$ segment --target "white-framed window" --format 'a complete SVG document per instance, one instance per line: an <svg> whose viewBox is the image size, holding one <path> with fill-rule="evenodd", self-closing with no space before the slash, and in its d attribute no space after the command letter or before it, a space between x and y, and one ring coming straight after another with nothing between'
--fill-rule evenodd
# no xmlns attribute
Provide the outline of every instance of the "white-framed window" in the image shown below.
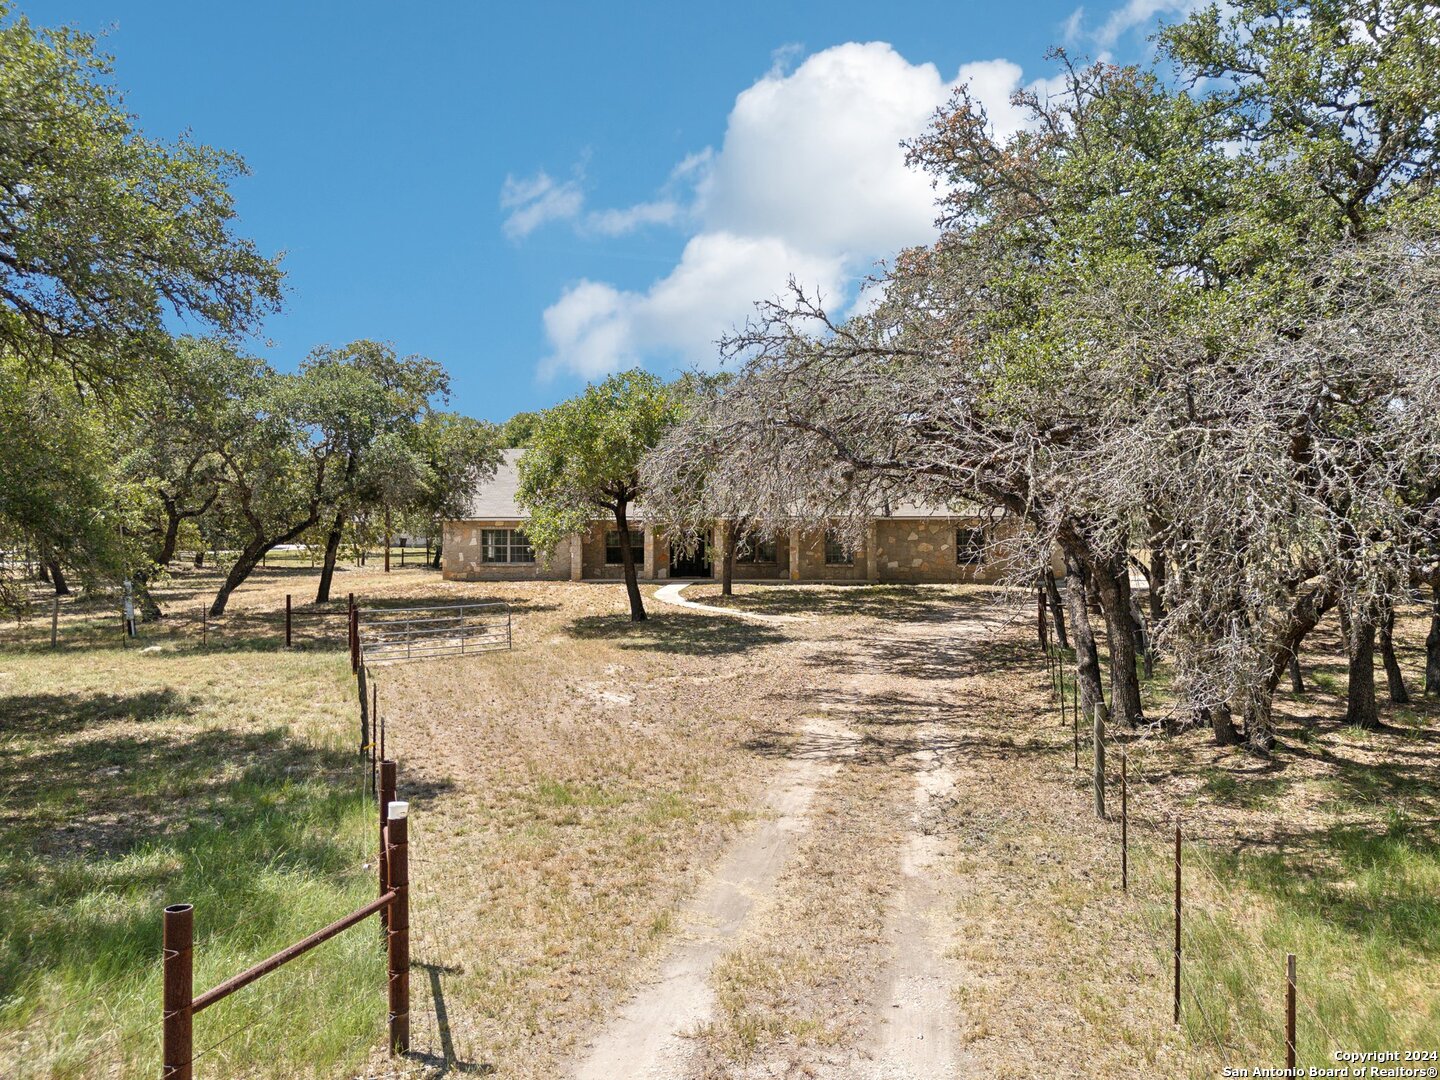
<svg viewBox="0 0 1440 1080"><path fill-rule="evenodd" d="M846 549L839 537L834 531L827 530L825 537L825 565L849 566L854 564L854 552Z"/></svg>
<svg viewBox="0 0 1440 1080"><path fill-rule="evenodd" d="M619 530L607 530L605 537L605 561L607 565L620 565L623 561ZM644 540L643 529L629 529L632 554L637 561L643 560Z"/></svg>
<svg viewBox="0 0 1440 1080"><path fill-rule="evenodd" d="M957 565L976 565L983 562L986 543L986 531L983 527L963 526L956 529L955 540Z"/></svg>
<svg viewBox="0 0 1440 1080"><path fill-rule="evenodd" d="M736 555L736 561L741 563L754 564L775 564L777 560L777 545L774 539L763 539L754 535L743 538Z"/></svg>
<svg viewBox="0 0 1440 1080"><path fill-rule="evenodd" d="M482 529L482 562L495 564L510 563L535 563L534 549L523 530L502 528L488 529Z"/></svg>

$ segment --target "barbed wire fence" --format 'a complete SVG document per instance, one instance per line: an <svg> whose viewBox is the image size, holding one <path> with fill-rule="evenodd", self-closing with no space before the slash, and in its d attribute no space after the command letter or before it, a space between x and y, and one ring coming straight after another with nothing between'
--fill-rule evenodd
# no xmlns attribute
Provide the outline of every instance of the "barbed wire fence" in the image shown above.
<svg viewBox="0 0 1440 1080"><path fill-rule="evenodd" d="M1151 779L1160 773L1162 723L1117 732L1108 721L1108 707L1097 705L1098 717L1082 718L1079 681L1074 671L1075 652L1050 641L1041 597L1039 641L1049 685L1061 726L1070 728L1069 755L1073 772L1090 769L1097 813L1114 828L1117 840L1116 873L1118 888L1143 903L1169 905L1173 919L1173 946L1169 948L1172 1022L1180 1027L1193 1007L1201 1039L1211 1043L1219 1055L1248 1058L1255 1044L1273 1044L1287 1069L1294 1069L1305 1041L1297 1030L1297 1017L1303 1016L1314 1033L1326 1038L1331 1052L1351 1045L1337 1037L1311 999L1300 991L1299 958L1252 934L1245 946L1261 954L1264 964L1247 982L1259 1012L1274 1019L1261 1031L1237 1032L1236 1025L1244 1022L1243 1011L1219 1012L1205 1006L1205 998L1234 990L1233 986L1218 989L1203 966L1197 974L1192 957L1196 920L1213 926L1220 915L1239 916L1253 910L1254 902L1240 897L1216 866L1203 834L1174 807L1174 799ZM1173 847L1173 888L1170 896L1136 896L1133 855L1138 851L1165 851ZM1196 908L1195 880L1220 901L1223 912ZM1311 973L1305 977L1309 986L1321 985L1324 973ZM1120 798L1120 814L1114 812L1112 793ZM1131 841L1138 832L1140 845Z"/></svg>

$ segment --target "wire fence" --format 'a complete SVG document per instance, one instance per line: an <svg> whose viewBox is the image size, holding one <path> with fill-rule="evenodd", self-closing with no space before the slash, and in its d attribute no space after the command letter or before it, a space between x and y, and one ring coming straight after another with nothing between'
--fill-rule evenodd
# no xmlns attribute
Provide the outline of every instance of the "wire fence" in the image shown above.
<svg viewBox="0 0 1440 1080"><path fill-rule="evenodd" d="M1116 885L1141 903L1168 905L1173 924L1170 964L1172 1022L1180 1026L1193 1008L1199 1034L1222 1056L1247 1056L1255 1044L1273 1044L1286 1069L1294 1069L1309 1035L1309 1057L1318 1062L1334 1062L1330 1054L1354 1043L1337 1037L1301 986L1296 955L1257 935L1248 935L1243 946L1261 954L1244 987L1266 1020L1262 1029L1250 1030L1245 1009L1216 1012L1213 1001L1234 997L1234 983L1206 967L1204 954L1194 947L1199 932L1221 929L1221 920L1254 920L1255 898L1240 896L1217 865L1200 832L1178 812L1175 798L1158 787L1153 778L1162 773L1161 725L1114 731L1102 700L1092 718L1083 717L1074 650L1051 642L1042 599L1039 618L1041 651L1061 727L1069 727L1071 769L1089 771L1097 816L1116 827ZM1137 895L1131 870L1136 850L1167 852L1173 848L1173 882L1169 896ZM1327 980L1324 972L1306 974L1305 986L1320 987ZM1316 1052L1316 1035L1328 1041L1329 1053ZM1311 1030L1297 1032L1297 1018L1304 1017ZM1197 908L1196 899L1202 895L1209 907Z"/></svg>

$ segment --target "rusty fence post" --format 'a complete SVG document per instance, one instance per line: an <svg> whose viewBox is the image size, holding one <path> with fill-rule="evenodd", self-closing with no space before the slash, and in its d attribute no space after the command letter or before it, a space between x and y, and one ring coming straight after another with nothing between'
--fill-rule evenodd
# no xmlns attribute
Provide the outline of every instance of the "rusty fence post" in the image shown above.
<svg viewBox="0 0 1440 1080"><path fill-rule="evenodd" d="M162 947L163 963L162 1080L192 1080L193 1036L193 907L187 903L165 907L163 914Z"/></svg>
<svg viewBox="0 0 1440 1080"><path fill-rule="evenodd" d="M409 1049L409 979L410 957L408 881L408 802L392 801L387 805L388 873L390 890L394 892L387 931L389 1044L392 1053L406 1053Z"/></svg>
<svg viewBox="0 0 1440 1080"><path fill-rule="evenodd" d="M1174 935L1173 958L1174 962L1173 985L1173 1023L1178 1026L1180 1022L1181 1004L1181 955L1182 883L1182 847L1181 826L1178 818L1175 825L1174 844Z"/></svg>
<svg viewBox="0 0 1440 1080"><path fill-rule="evenodd" d="M379 756L377 742L377 736L379 725L378 696L378 682L372 680L371 685L370 741L372 772L372 794L375 790Z"/></svg>
<svg viewBox="0 0 1440 1080"><path fill-rule="evenodd" d="M394 760L381 760L380 765L378 805L379 809L378 820L379 824L378 875L379 895L383 896L388 890L388 848L386 820L389 804L395 800L397 771ZM388 931L389 913L387 908L380 911L382 935Z"/></svg>
<svg viewBox="0 0 1440 1080"><path fill-rule="evenodd" d="M1296 1067L1296 1001L1297 983L1295 954L1287 954L1286 967L1286 1070L1293 1071Z"/></svg>
<svg viewBox="0 0 1440 1080"><path fill-rule="evenodd" d="M285 600L285 647L288 649L292 647L292 595L287 592Z"/></svg>

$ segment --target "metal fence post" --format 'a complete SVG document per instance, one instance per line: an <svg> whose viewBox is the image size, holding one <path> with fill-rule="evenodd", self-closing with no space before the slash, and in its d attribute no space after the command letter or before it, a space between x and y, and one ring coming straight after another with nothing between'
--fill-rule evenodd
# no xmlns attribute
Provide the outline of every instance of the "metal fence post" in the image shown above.
<svg viewBox="0 0 1440 1080"><path fill-rule="evenodd" d="M1296 996L1297 986L1295 954L1287 954L1286 969L1286 1069L1292 1071L1296 1069Z"/></svg>
<svg viewBox="0 0 1440 1080"><path fill-rule="evenodd" d="M202 646L208 647L208 611L202 603L201 615L202 627Z"/></svg>
<svg viewBox="0 0 1440 1080"><path fill-rule="evenodd" d="M285 600L285 647L288 649L292 647L292 595L287 592Z"/></svg>
<svg viewBox="0 0 1440 1080"><path fill-rule="evenodd" d="M1105 758L1104 735L1104 717L1103 706L1097 704L1094 709L1093 728L1093 775L1094 809L1098 819L1106 820L1105 791Z"/></svg>
<svg viewBox="0 0 1440 1080"><path fill-rule="evenodd" d="M163 963L162 1080L192 1080L193 1036L193 906L188 904L166 906L163 913L162 946Z"/></svg>
<svg viewBox="0 0 1440 1080"><path fill-rule="evenodd" d="M58 645L58 621L60 601L58 596L53 599L52 614L51 637L51 648L56 648Z"/></svg>
<svg viewBox="0 0 1440 1080"><path fill-rule="evenodd" d="M378 804L380 809L378 816L379 827L378 872L379 895L383 896L388 889L388 846L386 820L389 804L395 800L396 790L396 763L392 760L381 760L380 767ZM388 931L389 913L388 908L380 910L382 934Z"/></svg>
<svg viewBox="0 0 1440 1080"><path fill-rule="evenodd" d="M1122 849L1121 853L1122 891L1128 892L1128 752L1122 745L1121 752L1122 778L1121 792L1122 800L1122 827L1121 831Z"/></svg>
<svg viewBox="0 0 1440 1080"><path fill-rule="evenodd" d="M1177 818L1175 827L1174 842L1174 939L1173 954L1174 962L1173 985L1173 1022L1177 1027L1180 1022L1181 998L1181 966L1182 870L1181 826Z"/></svg>
<svg viewBox="0 0 1440 1080"><path fill-rule="evenodd" d="M392 1053L406 1053L409 1049L409 971L410 965L408 875L408 802L393 801L388 804L387 816L389 885L395 896L391 903L387 938L389 1043Z"/></svg>

